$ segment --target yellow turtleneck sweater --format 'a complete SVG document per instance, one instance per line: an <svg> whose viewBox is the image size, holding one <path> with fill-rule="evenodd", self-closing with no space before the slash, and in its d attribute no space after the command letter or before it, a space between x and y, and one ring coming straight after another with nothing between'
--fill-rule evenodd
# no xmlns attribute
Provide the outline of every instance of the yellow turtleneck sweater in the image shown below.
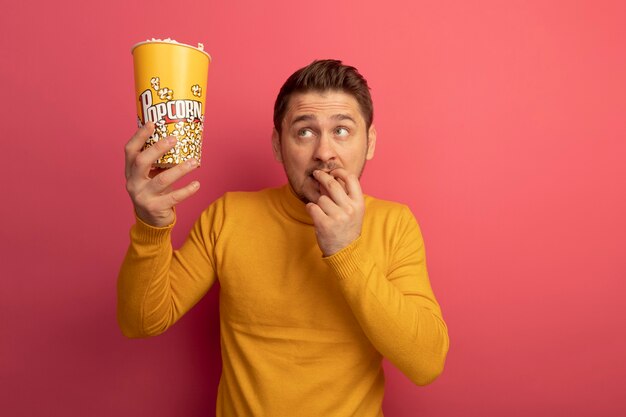
<svg viewBox="0 0 626 417"><path fill-rule="evenodd" d="M170 236L172 226L154 229L138 220L131 230L131 243L120 272L118 283L118 319L123 333L131 338L161 334L199 301L218 278L220 283L220 319L223 368L218 393L217 416L348 416L371 417L380 416L385 382L380 360L385 356L417 385L431 383L442 371L449 344L447 330L429 282L421 231L407 206L365 196L366 207L361 236L350 245L332 256L324 258L317 244L311 218L288 186L251 193L227 193L203 212L180 249L173 252Z"/></svg>

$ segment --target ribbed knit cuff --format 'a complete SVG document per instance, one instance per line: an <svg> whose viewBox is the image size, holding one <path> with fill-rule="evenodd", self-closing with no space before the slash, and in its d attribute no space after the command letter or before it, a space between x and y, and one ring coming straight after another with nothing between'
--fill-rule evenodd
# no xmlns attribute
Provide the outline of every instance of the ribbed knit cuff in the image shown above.
<svg viewBox="0 0 626 417"><path fill-rule="evenodd" d="M350 277L363 265L366 258L362 248L361 237L359 236L358 238L345 248L334 254L328 257L322 258L336 273L339 278L343 280L347 279Z"/></svg>
<svg viewBox="0 0 626 417"><path fill-rule="evenodd" d="M159 244L168 239L175 224L176 220L170 225L163 227L155 227L146 223L135 214L136 223L133 226L131 230L131 238L138 241L150 244Z"/></svg>

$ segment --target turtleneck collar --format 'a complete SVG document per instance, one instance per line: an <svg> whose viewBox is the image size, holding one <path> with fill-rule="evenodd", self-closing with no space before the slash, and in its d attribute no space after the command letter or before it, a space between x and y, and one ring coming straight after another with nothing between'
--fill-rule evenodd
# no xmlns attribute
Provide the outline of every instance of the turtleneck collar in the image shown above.
<svg viewBox="0 0 626 417"><path fill-rule="evenodd" d="M313 225L313 221L306 210L305 203L298 198L288 183L278 189L280 204L285 211L288 217L292 218L297 221L306 224Z"/></svg>

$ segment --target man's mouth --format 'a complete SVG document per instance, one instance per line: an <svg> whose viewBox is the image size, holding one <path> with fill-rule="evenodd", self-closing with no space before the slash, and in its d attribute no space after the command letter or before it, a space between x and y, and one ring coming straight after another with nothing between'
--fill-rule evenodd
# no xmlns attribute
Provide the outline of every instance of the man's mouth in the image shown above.
<svg viewBox="0 0 626 417"><path fill-rule="evenodd" d="M314 177L312 173L307 176L312 180L315 186L319 188L320 184L318 180Z"/></svg>

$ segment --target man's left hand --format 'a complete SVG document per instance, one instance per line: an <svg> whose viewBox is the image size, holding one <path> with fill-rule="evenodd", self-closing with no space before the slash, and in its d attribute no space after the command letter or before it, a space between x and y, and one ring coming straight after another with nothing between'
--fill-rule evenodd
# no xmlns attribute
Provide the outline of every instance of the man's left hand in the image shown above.
<svg viewBox="0 0 626 417"><path fill-rule="evenodd" d="M333 255L349 245L360 236L365 207L363 195L357 175L349 174L344 168L339 168L327 173L317 169L313 174L315 179L319 182L321 196L316 203L307 203L306 208L314 223L318 244L325 257Z"/></svg>

